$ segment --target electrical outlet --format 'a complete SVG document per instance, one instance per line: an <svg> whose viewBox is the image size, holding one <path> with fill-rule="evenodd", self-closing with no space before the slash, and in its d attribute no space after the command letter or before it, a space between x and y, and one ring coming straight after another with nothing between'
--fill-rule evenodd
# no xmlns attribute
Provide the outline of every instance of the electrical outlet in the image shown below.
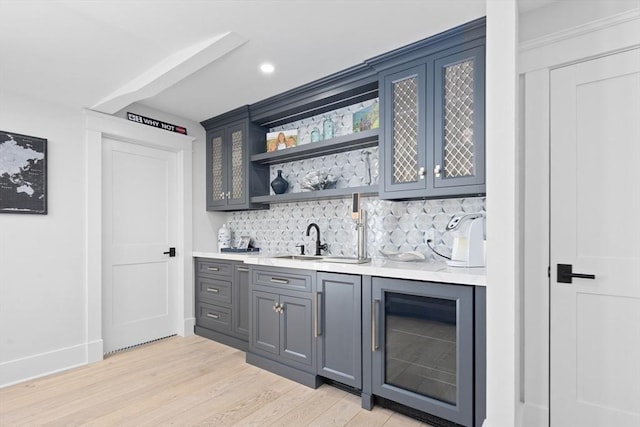
<svg viewBox="0 0 640 427"><path fill-rule="evenodd" d="M431 244L435 244L435 230L431 228L432 229L428 229L425 233L425 242L430 240L433 243Z"/></svg>

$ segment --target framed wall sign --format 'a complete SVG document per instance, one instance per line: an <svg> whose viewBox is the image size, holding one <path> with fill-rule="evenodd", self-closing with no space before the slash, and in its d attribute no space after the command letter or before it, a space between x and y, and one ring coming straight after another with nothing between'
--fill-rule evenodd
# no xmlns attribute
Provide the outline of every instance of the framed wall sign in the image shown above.
<svg viewBox="0 0 640 427"><path fill-rule="evenodd" d="M47 214L47 143L46 139L0 130L0 213L14 213Z"/></svg>

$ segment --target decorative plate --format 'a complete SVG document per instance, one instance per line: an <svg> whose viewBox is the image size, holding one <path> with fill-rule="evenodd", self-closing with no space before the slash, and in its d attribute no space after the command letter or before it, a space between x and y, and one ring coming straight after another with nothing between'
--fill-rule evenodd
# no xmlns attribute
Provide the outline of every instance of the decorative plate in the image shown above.
<svg viewBox="0 0 640 427"><path fill-rule="evenodd" d="M414 261L425 260L426 258L422 253L414 251L402 252L395 252L389 251L379 250L380 253L387 258L393 261L399 261L403 262Z"/></svg>

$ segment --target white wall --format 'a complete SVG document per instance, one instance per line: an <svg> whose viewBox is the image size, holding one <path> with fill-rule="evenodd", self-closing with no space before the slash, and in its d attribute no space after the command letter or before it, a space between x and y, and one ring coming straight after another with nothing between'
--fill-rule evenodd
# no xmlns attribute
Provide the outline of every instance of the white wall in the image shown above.
<svg viewBox="0 0 640 427"><path fill-rule="evenodd" d="M640 7L638 0L560 0L521 15L519 26L519 42L524 42L568 29L605 17L611 16Z"/></svg>
<svg viewBox="0 0 640 427"><path fill-rule="evenodd" d="M84 361L85 324L85 293L83 275L84 253L84 140L82 112L17 96L4 92L0 98L0 129L48 139L48 215L0 214L0 385L16 381L48 371L55 371Z"/></svg>
<svg viewBox="0 0 640 427"><path fill-rule="evenodd" d="M509 427L517 425L519 380L519 329L518 324L520 257L518 210L517 211L519 178L518 159L518 112L517 45L517 6L515 0L487 0L486 116L487 202L487 336L487 412L484 427Z"/></svg>
<svg viewBox="0 0 640 427"><path fill-rule="evenodd" d="M48 139L48 215L0 214L0 386L6 385L87 363L87 293L84 274L86 234L85 193L86 164L84 120L83 110L73 110L57 105L4 92L0 98L0 129ZM187 127L189 134L197 138L194 149L193 237L196 243L195 250L208 251L215 249L215 231L226 218L226 214L214 214L205 212L204 143L204 131L200 124L134 104L116 115L122 117L128 111ZM185 302L185 317L193 317L193 297Z"/></svg>

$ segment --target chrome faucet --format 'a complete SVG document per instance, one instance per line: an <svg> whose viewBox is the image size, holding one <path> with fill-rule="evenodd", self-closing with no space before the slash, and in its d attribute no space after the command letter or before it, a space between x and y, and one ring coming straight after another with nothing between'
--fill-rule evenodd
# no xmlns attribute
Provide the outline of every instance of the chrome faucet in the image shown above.
<svg viewBox="0 0 640 427"><path fill-rule="evenodd" d="M359 214L359 218L356 220L357 240L357 254L358 260L362 261L367 259L366 238L366 211L361 210Z"/></svg>
<svg viewBox="0 0 640 427"><path fill-rule="evenodd" d="M370 261L367 257L366 238L366 211L362 210L360 197L360 193L352 193L352 219L356 220L357 240L357 257L358 261L363 262Z"/></svg>
<svg viewBox="0 0 640 427"><path fill-rule="evenodd" d="M307 228L306 232L306 236L310 236L310 230L314 227L316 231L315 252L316 257L321 255L321 250L327 250L327 244L322 244L320 238L320 230L318 225L314 223L310 223Z"/></svg>

